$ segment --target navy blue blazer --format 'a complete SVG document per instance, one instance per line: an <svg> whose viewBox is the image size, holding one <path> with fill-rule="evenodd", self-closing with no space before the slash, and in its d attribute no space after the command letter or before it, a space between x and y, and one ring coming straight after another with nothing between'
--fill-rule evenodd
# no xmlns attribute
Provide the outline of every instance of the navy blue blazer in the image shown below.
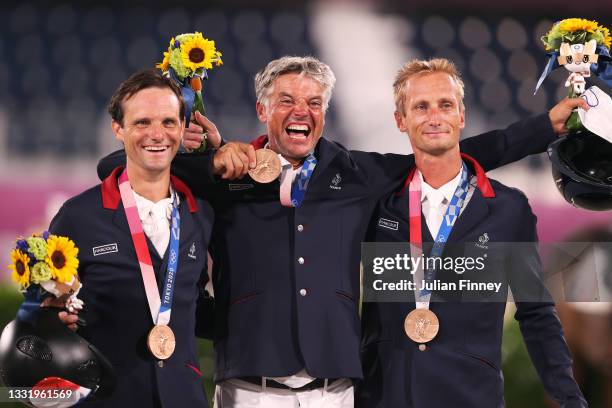
<svg viewBox="0 0 612 408"><path fill-rule="evenodd" d="M369 220L378 200L399 185L414 162L413 156L350 151L338 144L321 137L314 152L318 160L302 205L298 208L283 207L279 200L279 181L259 185L248 178L211 185L205 182L205 175L210 173L210 156L177 155L173 171L187 181L195 194L203 193L215 208L215 222L210 249L213 260L213 281L215 292L215 320L216 381L243 376L289 376L305 368L310 375L320 378L361 378L360 345L361 334L358 310L360 246L365 237ZM462 141L462 149L479 158L488 170L544 150L555 137L546 114L517 123L502 131L496 131ZM98 167L99 175L109 174L107 168L122 162L119 155L104 159ZM266 140L259 138L255 144L261 148Z"/></svg>
<svg viewBox="0 0 612 408"><path fill-rule="evenodd" d="M143 282L125 213L120 198L117 179L122 168L118 168L100 184L67 201L53 220L50 227L52 233L70 237L79 249L79 275L83 285L78 297L85 302L85 311L81 314L88 326L79 329L78 333L97 347L114 365L117 375L117 386L111 398L81 405L107 407L206 407L207 403L201 379L194 333L195 327L196 301L207 278L207 248L213 222L213 209L203 199L195 199L186 185L173 176L172 182L181 199L179 210L181 219L178 265L170 325L176 337L176 348L174 354L160 366L148 350L146 343L147 334L153 326ZM147 237L147 242L157 279L158 288L162 288L168 260L168 250L162 259Z"/></svg>
<svg viewBox="0 0 612 408"><path fill-rule="evenodd" d="M407 314L415 308L414 302L392 302L364 303L362 307L362 354L365 378L356 389L356 406L366 408L380 407L443 408L450 407L491 408L504 406L504 388L501 367L501 350L504 316L508 285L517 299L537 301L533 302L516 302L517 310L515 314L533 363L548 393L564 407L585 407L586 403L572 375L572 362L553 303L541 300L549 296L541 282L541 266L536 246L519 244L520 250L487 250L493 243L528 243L537 241L536 220L526 198L520 191L509 188L496 181L487 179L483 172L479 171L480 183L451 232L442 258L468 255L472 257L489 255L484 272L494 281L506 281L501 293L490 298L471 298L479 301L459 302L451 294L433 291L430 308L439 318L439 332L423 352L404 332L404 321ZM371 221L367 240L374 242L409 242L408 205L408 188L403 189L381 201ZM447 274L439 273L435 277L445 282L470 278L470 274L459 275L451 271ZM422 242L433 242L426 223L422 216ZM459 246L452 243L468 243Z"/></svg>

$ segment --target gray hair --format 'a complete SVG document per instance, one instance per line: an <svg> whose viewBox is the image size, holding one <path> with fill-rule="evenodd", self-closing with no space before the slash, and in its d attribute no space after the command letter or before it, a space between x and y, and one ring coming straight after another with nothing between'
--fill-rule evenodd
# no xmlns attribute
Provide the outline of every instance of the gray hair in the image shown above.
<svg viewBox="0 0 612 408"><path fill-rule="evenodd" d="M269 62L267 66L255 75L255 91L258 102L267 105L267 99L271 92L275 80L280 76L285 74L294 73L305 75L314 79L320 83L324 88L323 101L323 107L325 111L329 104L336 79L334 74L330 67L316 58L311 56L304 57L294 56L286 56Z"/></svg>

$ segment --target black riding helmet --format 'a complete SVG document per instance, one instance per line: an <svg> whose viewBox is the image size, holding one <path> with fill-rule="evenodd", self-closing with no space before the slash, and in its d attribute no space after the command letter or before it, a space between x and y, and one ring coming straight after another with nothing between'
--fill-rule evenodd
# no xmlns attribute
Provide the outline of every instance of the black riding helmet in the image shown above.
<svg viewBox="0 0 612 408"><path fill-rule="evenodd" d="M63 324L58 317L58 308L41 308L32 313L31 318L24 320L18 318L7 324L0 337L0 376L5 385L11 387L34 387L44 379L57 378L65 380L90 390L88 399L109 396L115 387L115 374L112 365L95 347Z"/></svg>
<svg viewBox="0 0 612 408"><path fill-rule="evenodd" d="M589 131L584 131L563 136L548 146L548 154L552 164L553 177L558 188L565 200L578 207L590 210L603 211L612 209L612 143Z"/></svg>

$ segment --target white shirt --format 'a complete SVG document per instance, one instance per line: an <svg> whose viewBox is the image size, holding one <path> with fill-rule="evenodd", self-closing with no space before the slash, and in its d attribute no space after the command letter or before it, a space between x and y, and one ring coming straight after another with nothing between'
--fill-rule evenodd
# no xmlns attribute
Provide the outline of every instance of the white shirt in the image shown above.
<svg viewBox="0 0 612 408"><path fill-rule="evenodd" d="M427 225L432 237L435 239L439 230L445 213L455 191L461 180L461 171L453 178L453 179L436 189L425 182L420 172L418 173L421 178L421 192L422 212L425 218ZM475 189L476 177L472 175L468 188L468 192L464 204L460 210L460 214L464 211Z"/></svg>
<svg viewBox="0 0 612 408"><path fill-rule="evenodd" d="M291 206L291 194L292 184L296 176L298 175L302 168L302 165L296 168L280 154L278 154L281 164L280 188L279 191L281 204L288 207Z"/></svg>
<svg viewBox="0 0 612 408"><path fill-rule="evenodd" d="M432 237L435 239L442 223L443 217L461 178L461 171L453 178L453 179L436 189L429 185L423 178L421 172L417 172L421 178L421 195L422 209L427 225Z"/></svg>
<svg viewBox="0 0 612 408"><path fill-rule="evenodd" d="M133 191L140 219L142 224L143 230L148 238L150 239L161 258L163 258L169 243L170 237L170 226L172 211L172 201L173 191L170 187L170 197L166 198L154 203ZM177 205L179 199L177 194Z"/></svg>

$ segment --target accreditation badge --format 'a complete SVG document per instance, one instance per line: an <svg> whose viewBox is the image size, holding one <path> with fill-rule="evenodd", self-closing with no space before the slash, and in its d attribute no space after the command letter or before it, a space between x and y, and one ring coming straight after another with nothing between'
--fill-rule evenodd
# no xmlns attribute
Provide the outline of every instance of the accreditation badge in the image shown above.
<svg viewBox="0 0 612 408"><path fill-rule="evenodd" d="M428 309L420 308L422 309L416 309L410 312L405 318L404 327L406 334L410 339L417 343L421 344L429 342L435 338L439 330L439 321L435 313Z"/></svg>
<svg viewBox="0 0 612 408"><path fill-rule="evenodd" d="M154 357L160 360L166 360L173 354L176 344L174 333L170 327L166 325L155 325L148 334L147 343L148 348Z"/></svg>

